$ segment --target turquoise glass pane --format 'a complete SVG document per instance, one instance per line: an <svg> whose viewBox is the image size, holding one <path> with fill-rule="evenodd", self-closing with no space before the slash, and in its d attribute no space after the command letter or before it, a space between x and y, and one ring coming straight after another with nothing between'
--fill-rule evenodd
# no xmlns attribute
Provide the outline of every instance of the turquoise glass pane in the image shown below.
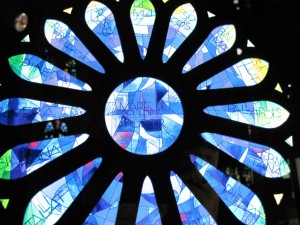
<svg viewBox="0 0 300 225"><path fill-rule="evenodd" d="M281 177L291 172L287 163L279 153L275 150L267 146L262 145L248 141L227 136L214 133L202 133L201 136L207 141L229 155L258 173L266 177L273 178Z"/></svg>
<svg viewBox="0 0 300 225"><path fill-rule="evenodd" d="M9 63L11 68L15 73L17 75L21 78L25 80L30 82L49 85L68 88L78 90L87 91L91 91L91 87L87 84L83 82L66 72L58 68L52 64L34 55L28 54L19 54L21 55L16 55L9 58Z"/></svg>
<svg viewBox="0 0 300 225"><path fill-rule="evenodd" d="M145 77L139 77L134 79L126 81L118 86L109 97L106 104L105 115L106 126L111 136L118 145L129 152L142 155L149 155L158 153L164 151L174 143L179 135L183 124L183 110L180 99L173 89L165 83L157 79Z"/></svg>
<svg viewBox="0 0 300 225"><path fill-rule="evenodd" d="M261 82L265 77L268 71L269 66L268 62L261 59L255 58L248 58L250 59L245 59L234 65L224 70L205 81L198 85L197 90L220 89L240 87L252 86L257 84Z"/></svg>
<svg viewBox="0 0 300 225"><path fill-rule="evenodd" d="M187 3L178 7L173 13L170 19L170 21L163 53L163 57L162 59L165 64L173 54L192 32L196 26L197 20L197 16L196 12L194 8L191 4Z"/></svg>
<svg viewBox="0 0 300 225"><path fill-rule="evenodd" d="M234 215L238 219L245 224L250 225L262 225L266 224L266 216L261 202L257 196L248 188L242 184L225 174L215 168L211 165L200 158L193 155L191 155L191 159L194 164L202 175L215 191L228 208Z"/></svg>
<svg viewBox="0 0 300 225"><path fill-rule="evenodd" d="M233 45L235 41L236 37L236 31L234 26L232 25L223 25L214 29L205 40L203 43L192 56L189 60L184 67L182 72L185 73L202 64L208 61L217 56L222 54L230 49Z"/></svg>
<svg viewBox="0 0 300 225"><path fill-rule="evenodd" d="M112 182L101 198L100 200L90 214L83 224L84 225L96 225L115 224L120 200L120 197L123 185L123 174L119 173Z"/></svg>
<svg viewBox="0 0 300 225"><path fill-rule="evenodd" d="M79 135L75 135L56 138L39 141L32 142L16 146L6 152L0 159L0 179L17 179L25 176L40 168L55 159L59 157L65 153L75 148L83 143L87 140L88 136L87 134L83 134Z"/></svg>
<svg viewBox="0 0 300 225"><path fill-rule="evenodd" d="M181 220L183 225L197 224L206 225L216 225L216 223L212 217L199 201L198 201L194 195L178 176L173 172L171 172L171 182L174 192L179 211Z"/></svg>
<svg viewBox="0 0 300 225"><path fill-rule="evenodd" d="M54 103L45 102L31 99L23 98L13 98L0 101L0 124L2 124L11 126L15 126L34 123L47 121L57 119L79 116L86 112L82 108L65 105Z"/></svg>
<svg viewBox="0 0 300 225"><path fill-rule="evenodd" d="M211 106L204 109L204 112L208 114L226 119L260 127L265 128L275 128L281 125L286 121L289 116L289 112L279 105L273 102L269 101L252 101L254 102L249 102L233 104L225 105Z"/></svg>
<svg viewBox="0 0 300 225"><path fill-rule="evenodd" d="M101 163L102 159L98 158L90 162L79 168L75 171L53 183L37 193L30 201L27 207L24 217L23 221L23 225L37 225L46 224L51 225L56 223L62 216L85 186L93 175Z"/></svg>
<svg viewBox="0 0 300 225"><path fill-rule="evenodd" d="M115 19L113 14L111 10L107 6L102 3L95 1L91 1L87 7L85 13L85 20L90 28L94 33L108 48L122 63L124 61L124 57L119 35L116 25Z"/></svg>
<svg viewBox="0 0 300 225"><path fill-rule="evenodd" d="M130 16L134 30L134 31L138 45L139 51L142 58L143 59L145 58L150 40L155 20L156 16L155 10L150 0L135 0L132 5L130 11Z"/></svg>
<svg viewBox="0 0 300 225"><path fill-rule="evenodd" d="M137 216L136 223L134 224L139 225L145 225L143 224L152 225L160 225L162 224L157 204L152 183L149 177L146 177L143 184L142 189L141 197L140 198Z"/></svg>
<svg viewBox="0 0 300 225"><path fill-rule="evenodd" d="M101 73L104 73L104 69L87 48L67 25L60 21L51 19L47 19L44 28L45 36L48 42L54 47L75 59L83 63Z"/></svg>

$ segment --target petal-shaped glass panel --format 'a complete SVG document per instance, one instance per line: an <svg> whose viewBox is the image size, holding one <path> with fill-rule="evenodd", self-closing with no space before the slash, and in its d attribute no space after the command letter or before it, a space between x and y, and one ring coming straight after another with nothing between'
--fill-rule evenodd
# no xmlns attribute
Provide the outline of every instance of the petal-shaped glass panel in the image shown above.
<svg viewBox="0 0 300 225"><path fill-rule="evenodd" d="M195 27L197 22L197 16L196 12L194 8L191 4L187 3L187 4L182 5L175 10L172 15L170 21L167 35L163 53L163 61L165 64L168 60L174 53L188 36L191 34Z"/></svg>
<svg viewBox="0 0 300 225"><path fill-rule="evenodd" d="M123 174L119 173L112 182L99 201L86 220L86 221L82 224L87 225L89 224L94 225L115 224L117 215L121 192L123 185L122 178L123 180Z"/></svg>
<svg viewBox="0 0 300 225"><path fill-rule="evenodd" d="M226 204L228 208L239 220L245 224L250 225L262 225L266 224L266 218L262 204L258 197L248 188L242 184L225 174L215 168L211 165L200 158L193 155L191 155L191 159L194 164L202 175L220 197L222 201Z"/></svg>
<svg viewBox="0 0 300 225"><path fill-rule="evenodd" d="M229 155L258 173L266 177L273 178L281 177L289 173L290 171L288 164L278 152L270 147L247 141L227 136L214 133L207 133L207 132L200 135L207 141Z"/></svg>
<svg viewBox="0 0 300 225"><path fill-rule="evenodd" d="M113 14L111 10L107 6L102 3L95 1L91 1L87 7L85 14L85 20L90 29L94 32L99 39L103 42L116 57L122 62L124 61L124 56L123 51L121 45L119 34L117 29L115 19Z"/></svg>
<svg viewBox="0 0 300 225"><path fill-rule="evenodd" d="M135 0L132 5L130 11L130 16L134 30L134 31L138 45L139 51L142 58L144 59L146 55L153 28L156 16L155 10L150 0Z"/></svg>
<svg viewBox="0 0 300 225"><path fill-rule="evenodd" d="M236 37L236 31L234 25L223 25L214 29L209 35L203 43L192 56L184 67L182 72L185 73L196 67L229 50L233 45L235 41Z"/></svg>
<svg viewBox="0 0 300 225"><path fill-rule="evenodd" d="M72 203L88 182L95 172L100 165L102 160L100 157L94 160L81 167L75 171L53 183L37 193L31 200L27 207L24 217L23 221L23 225L31 224L32 225L38 225L43 224L52 225L56 223L61 217Z"/></svg>
<svg viewBox="0 0 300 225"><path fill-rule="evenodd" d="M82 134L78 135L75 135L38 141L28 143L19 145L14 147L6 152L0 159L0 179L17 179L25 176L38 169L44 165L59 157L65 153L73 149L83 143L87 140L88 136L87 134Z"/></svg>
<svg viewBox="0 0 300 225"><path fill-rule="evenodd" d="M66 72L58 68L52 64L34 55L28 54L22 54L13 56L8 59L11 69L21 78L25 80L30 82L44 84L61 87L85 91L91 91L91 87L87 84L83 82Z"/></svg>
<svg viewBox="0 0 300 225"><path fill-rule="evenodd" d="M85 64L99 72L104 73L104 69L82 42L80 40L67 25L60 21L51 19L47 19L44 28L45 36L47 40L52 46L56 48L75 59Z"/></svg>
<svg viewBox="0 0 300 225"><path fill-rule="evenodd" d="M161 219L158 208L154 193L154 191L152 183L149 177L147 176L144 181L142 188L142 191L140 199L139 204L136 222L135 224L138 225L146 225L144 224L151 225L160 225L162 224Z"/></svg>
<svg viewBox="0 0 300 225"><path fill-rule="evenodd" d="M201 83L197 88L197 90L218 89L232 88L239 87L252 86L257 84L261 82L265 77L268 71L269 63L261 59L257 58L248 58L250 59L245 59L215 75L207 80Z"/></svg>
<svg viewBox="0 0 300 225"><path fill-rule="evenodd" d="M11 126L15 126L33 123L65 118L79 116L85 113L85 110L79 107L75 107L66 105L59 104L40 101L31 99L23 98L12 98L0 101L0 124L8 125Z"/></svg>
<svg viewBox="0 0 300 225"><path fill-rule="evenodd" d="M174 192L178 207L180 215L181 220L183 225L197 224L210 225L216 225L216 223L212 217L199 201L196 198L186 185L183 182L172 170L171 173L171 182Z"/></svg>
<svg viewBox="0 0 300 225"><path fill-rule="evenodd" d="M204 109L204 112L211 115L243 123L260 127L265 128L275 128L282 125L286 121L289 116L289 112L281 106L273 102L269 101L252 101L254 102L249 102L233 104L225 105L211 106Z"/></svg>

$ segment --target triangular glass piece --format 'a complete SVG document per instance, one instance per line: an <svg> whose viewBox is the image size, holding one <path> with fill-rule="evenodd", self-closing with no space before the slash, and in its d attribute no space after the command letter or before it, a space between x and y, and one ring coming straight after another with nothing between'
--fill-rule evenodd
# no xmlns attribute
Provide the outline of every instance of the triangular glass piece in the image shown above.
<svg viewBox="0 0 300 225"><path fill-rule="evenodd" d="M123 173L119 173L112 182L103 195L97 204L87 218L83 224L99 225L110 224L115 224L120 200L121 193L123 185L122 178L123 180Z"/></svg>
<svg viewBox="0 0 300 225"><path fill-rule="evenodd" d="M30 37L31 36L27 35L20 41L23 42L30 42Z"/></svg>
<svg viewBox="0 0 300 225"><path fill-rule="evenodd" d="M65 9L62 11L68 14L71 14L72 13L73 7L70 7Z"/></svg>
<svg viewBox="0 0 300 225"><path fill-rule="evenodd" d="M9 203L10 199L0 199L0 201L4 209L6 209Z"/></svg>
<svg viewBox="0 0 300 225"><path fill-rule="evenodd" d="M155 9L153 5L150 0L135 0L132 5L130 11L130 16L136 38L138 45L139 51L142 58L143 59L144 59L146 55L153 28L156 16Z"/></svg>
<svg viewBox="0 0 300 225"><path fill-rule="evenodd" d="M194 195L179 177L179 176L172 171L170 177L171 181L172 187L173 188L177 204L180 215L181 220L183 225L195 224L210 225L216 225L216 223L212 217L209 213L204 207L197 199Z"/></svg>
<svg viewBox="0 0 300 225"><path fill-rule="evenodd" d="M277 204L278 206L280 204L284 196L283 193L279 193L281 194L274 194L274 197Z"/></svg>
<svg viewBox="0 0 300 225"><path fill-rule="evenodd" d="M255 47L253 43L249 40L247 40L247 47Z"/></svg>
<svg viewBox="0 0 300 225"><path fill-rule="evenodd" d="M54 47L75 59L92 68L101 73L105 73L104 69L91 53L81 41L67 25L60 21L52 19L47 19L45 23L44 30L45 36L48 42Z"/></svg>
<svg viewBox="0 0 300 225"><path fill-rule="evenodd" d="M78 90L85 91L90 91L92 90L90 86L61 69L46 61L42 59L37 56L29 54L22 54L13 56L8 59L11 68L15 74L24 80L35 83L61 87Z"/></svg>
<svg viewBox="0 0 300 225"><path fill-rule="evenodd" d="M8 179L12 180L21 178L31 173L73 149L85 142L89 136L86 134L82 134L80 135L75 135L49 139L41 141L37 141L19 145L14 147L3 154L0 159L0 164L2 165L0 169L0 179Z"/></svg>
<svg viewBox="0 0 300 225"><path fill-rule="evenodd" d="M291 147L293 147L293 136L290 136L289 138L284 141Z"/></svg>
<svg viewBox="0 0 300 225"><path fill-rule="evenodd" d="M87 7L85 13L85 21L89 27L93 32L106 46L117 58L120 62L124 62L124 56L122 48L119 34L117 28L114 16L112 12L105 4L95 1L91 1Z"/></svg>
<svg viewBox="0 0 300 225"><path fill-rule="evenodd" d="M195 10L193 6L189 3L180 6L174 11L170 19L170 21L163 53L163 62L166 63L169 59L184 41L192 32L195 28L197 23L197 15Z"/></svg>
<svg viewBox="0 0 300 225"><path fill-rule="evenodd" d="M23 224L30 224L34 225L47 224L51 225L56 223L60 219L94 174L99 167L101 163L102 159L98 158L90 162L79 168L75 171L53 183L48 186L34 195L27 207L24 215Z"/></svg>
<svg viewBox="0 0 300 225"><path fill-rule="evenodd" d="M208 11L207 10L208 17L211 18L216 16L216 15Z"/></svg>
<svg viewBox="0 0 300 225"><path fill-rule="evenodd" d="M283 93L281 86L278 82L277 85L276 84L275 90L280 92Z"/></svg>
<svg viewBox="0 0 300 225"><path fill-rule="evenodd" d="M278 152L270 147L252 142L227 136L214 133L210 133L206 132L201 134L201 135L206 141L215 146L233 158L237 160L258 173L263 176L270 178L275 178L282 177L290 173L290 169L287 162L284 159Z"/></svg>
<svg viewBox="0 0 300 225"><path fill-rule="evenodd" d="M139 203L138 211L135 225L142 225L146 224L149 225L153 225L162 224L157 204L154 193L154 191L152 183L149 177L147 176L144 181L142 188L142 191Z"/></svg>
<svg viewBox="0 0 300 225"><path fill-rule="evenodd" d="M204 112L210 115L234 121L264 128L275 128L281 126L288 118L290 114L288 111L281 106L275 103L270 101L263 100L261 101L255 101L240 103L226 105L210 106L204 109Z"/></svg>
<svg viewBox="0 0 300 225"><path fill-rule="evenodd" d="M198 85L197 90L218 89L232 88L241 87L252 86L257 84L261 82L266 76L269 67L269 63L261 59L257 58L249 58L243 60L224 70Z"/></svg>
<svg viewBox="0 0 300 225"><path fill-rule="evenodd" d="M230 49L233 45L235 41L236 37L236 30L234 26L229 24L227 25L223 25L216 28L210 33L203 43L192 56L183 68L182 73L185 73L217 56L222 54Z"/></svg>
<svg viewBox="0 0 300 225"><path fill-rule="evenodd" d="M263 225L266 224L266 216L261 202L257 195L254 193L247 187L234 179L223 173L211 165L200 158L193 155L191 155L191 159L194 164L201 174L219 196L220 198L225 204L235 217L245 224L259 224Z"/></svg>
<svg viewBox="0 0 300 225"><path fill-rule="evenodd" d="M36 100L24 98L11 98L0 101L0 124L11 126L15 126L34 123L48 121L52 120L65 118L79 116L85 113L85 110L79 107L75 107L67 105L60 104L47 102Z"/></svg>

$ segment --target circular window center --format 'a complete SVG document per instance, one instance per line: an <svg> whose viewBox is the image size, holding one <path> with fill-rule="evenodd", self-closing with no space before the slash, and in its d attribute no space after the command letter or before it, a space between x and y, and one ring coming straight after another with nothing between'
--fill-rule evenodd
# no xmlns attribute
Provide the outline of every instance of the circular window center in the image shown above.
<svg viewBox="0 0 300 225"><path fill-rule="evenodd" d="M157 79L146 77L139 77L127 81L121 84L112 92L107 101L105 111L105 122L110 135L117 144L124 149L132 153L142 155L152 155L163 151L170 147L175 142L179 135L183 124L183 110L180 98L170 86L163 82Z"/></svg>

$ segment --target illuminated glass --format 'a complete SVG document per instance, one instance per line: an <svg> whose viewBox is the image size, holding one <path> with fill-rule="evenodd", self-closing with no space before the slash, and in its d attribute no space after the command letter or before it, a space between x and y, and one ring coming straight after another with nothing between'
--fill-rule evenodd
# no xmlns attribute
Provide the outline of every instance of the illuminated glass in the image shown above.
<svg viewBox="0 0 300 225"><path fill-rule="evenodd" d="M80 40L70 28L64 23L58 20L48 19L45 24L44 29L45 35L48 42L54 47L68 55L92 68L101 73L105 72L102 66Z"/></svg>
<svg viewBox="0 0 300 225"><path fill-rule="evenodd" d="M275 128L282 125L286 121L289 116L289 112L279 105L273 102L269 101L252 101L254 102L249 102L233 104L226 105L212 106L205 108L204 112L208 114L226 119L260 127L267 128Z"/></svg>
<svg viewBox="0 0 300 225"><path fill-rule="evenodd" d="M184 41L192 32L195 28L197 23L197 16L196 12L194 8L191 4L187 3L187 4L182 5L175 10L171 16L167 35L163 53L163 61L165 64L168 60L174 53Z"/></svg>
<svg viewBox="0 0 300 225"><path fill-rule="evenodd" d="M0 168L0 179L17 179L25 176L29 174L55 159L85 142L89 136L86 134L82 134L80 135L75 135L38 141L28 143L19 145L14 147L3 154L0 159L0 164L2 165Z"/></svg>
<svg viewBox="0 0 300 225"><path fill-rule="evenodd" d="M132 5L130 11L130 16L134 30L134 31L139 49L140 54L143 59L145 58L150 40L153 28L154 23L156 16L154 7L150 0L135 0Z"/></svg>
<svg viewBox="0 0 300 225"><path fill-rule="evenodd" d="M116 25L114 16L111 10L107 6L102 3L95 1L91 1L87 7L85 14L85 19L89 27L96 35L108 48L122 63L124 61L124 57L123 52L121 45L120 39Z"/></svg>
<svg viewBox="0 0 300 225"><path fill-rule="evenodd" d="M219 195L220 199L224 202L231 211L239 220L245 224L250 225L257 224L266 224L265 220L266 216L260 200L251 190L239 182L218 170L211 165L200 158L193 155L191 155L191 159L194 164L202 175L215 191Z"/></svg>
<svg viewBox="0 0 300 225"><path fill-rule="evenodd" d="M96 170L100 165L103 159L99 158L86 164L80 168L66 176L62 178L35 194L28 205L24 216L23 223L24 224L38 225L43 224L54 224L58 221L81 191L88 182Z"/></svg>
<svg viewBox="0 0 300 225"><path fill-rule="evenodd" d="M206 39L203 43L192 56L189 60L185 65L182 72L185 73L206 62L217 56L222 54L230 49L233 45L235 41L236 37L236 31L234 25L223 25L213 29L213 30Z"/></svg>
<svg viewBox="0 0 300 225"><path fill-rule="evenodd" d="M31 99L23 98L13 98L0 101L0 124L3 124L11 126L16 126L20 125L40 122L71 117L79 116L85 113L85 110L79 107L75 107L66 105L59 104L40 101Z"/></svg>
<svg viewBox="0 0 300 225"><path fill-rule="evenodd" d="M138 77L138 78L126 81L117 87L110 96L106 103L105 116L105 120L107 128L111 136L119 146L132 153L144 155L150 155L164 151L174 143L180 133L183 123L183 110L181 104L181 100L174 90L165 83L157 79L144 77Z"/></svg>
<svg viewBox="0 0 300 225"><path fill-rule="evenodd" d="M34 55L28 54L22 54L14 56L9 58L9 63L11 68L15 73L17 75L24 80L29 81L35 83L45 84L55 86L62 87L79 90L87 91L91 91L91 87L87 84L83 82L66 72L58 68L52 64Z"/></svg>
<svg viewBox="0 0 300 225"><path fill-rule="evenodd" d="M214 133L202 133L201 135L204 139L240 162L244 164L258 173L266 177L274 178L281 177L291 172L287 163L279 153L275 150L267 146L258 144L252 142L231 137Z"/></svg>

